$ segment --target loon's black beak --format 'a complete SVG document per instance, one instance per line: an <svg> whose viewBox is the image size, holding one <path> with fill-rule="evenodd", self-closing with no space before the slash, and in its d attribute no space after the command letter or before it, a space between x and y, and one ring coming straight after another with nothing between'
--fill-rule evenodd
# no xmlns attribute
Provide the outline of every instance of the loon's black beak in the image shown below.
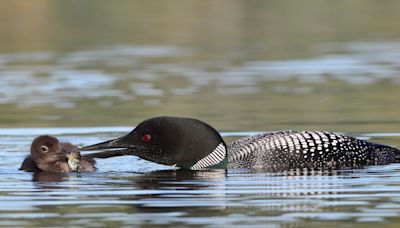
<svg viewBox="0 0 400 228"><path fill-rule="evenodd" d="M128 144L128 139L127 141L124 135L123 137L107 141L92 145L81 148L80 149L81 151L98 150L103 150L103 151L95 153L87 154L83 155L86 157L99 158L106 158L118 156L131 155L135 155L135 151L137 151L141 148L138 146L133 145L129 143Z"/></svg>

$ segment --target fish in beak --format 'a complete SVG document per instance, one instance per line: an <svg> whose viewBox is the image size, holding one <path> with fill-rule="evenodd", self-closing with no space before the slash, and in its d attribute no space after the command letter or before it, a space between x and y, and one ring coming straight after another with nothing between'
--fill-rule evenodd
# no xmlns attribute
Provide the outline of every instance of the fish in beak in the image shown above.
<svg viewBox="0 0 400 228"><path fill-rule="evenodd" d="M79 171L80 169L80 157L75 153L69 153L71 154L67 154L67 161L69 168L73 171Z"/></svg>

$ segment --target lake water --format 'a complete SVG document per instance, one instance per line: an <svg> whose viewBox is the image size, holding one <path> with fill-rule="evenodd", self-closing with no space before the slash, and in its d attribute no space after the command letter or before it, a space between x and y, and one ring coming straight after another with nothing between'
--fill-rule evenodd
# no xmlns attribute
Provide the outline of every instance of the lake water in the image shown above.
<svg viewBox="0 0 400 228"><path fill-rule="evenodd" d="M301 173L301 172L267 173L262 171L238 170L185 171L151 163L129 156L109 159L97 160L98 169L95 173L67 174L31 173L16 170L27 153L32 137L28 132L35 135L49 133L59 136L62 140L73 142L79 145L97 142L124 132L129 128L115 127L109 128L11 129L0 129L1 150L0 173L2 180L0 184L0 225L8 227L30 226L47 227L61 226L78 227L84 225L90 227L108 226L159 225L185 226L190 225L227 226L294 227L359 225L361 227L366 225L383 224L389 226L400 222L400 164L381 166L372 166L365 169ZM357 137L379 141L387 141L394 144L400 140L400 134L364 134ZM247 135L247 132L223 132L224 136Z"/></svg>
<svg viewBox="0 0 400 228"><path fill-rule="evenodd" d="M203 120L221 131L226 141L255 133L283 129L306 130L323 130L343 133L400 148L400 26L400 1L339 1L317 0L289 2L283 1L214 0L176 0L154 3L150 1L80 1L40 0L35 1L3 1L0 8L0 159L0 226L9 227L33 226L44 227L69 226L120 227L155 225L162 226L194 226L327 227L332 226L354 227L377 226L398 227L400 211L399 164L369 167L358 170L343 170L321 173L273 173L245 170L221 170L194 172L176 170L132 157L124 157L98 160L96 173L58 175L25 173L18 170L20 163L27 154L33 138L41 134L52 134L66 141L82 146L121 136L146 118L161 115L188 116Z"/></svg>

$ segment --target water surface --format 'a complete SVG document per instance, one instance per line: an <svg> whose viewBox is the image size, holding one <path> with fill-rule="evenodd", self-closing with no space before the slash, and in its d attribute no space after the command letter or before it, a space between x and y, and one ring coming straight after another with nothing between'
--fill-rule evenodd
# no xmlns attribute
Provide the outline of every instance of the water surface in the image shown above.
<svg viewBox="0 0 400 228"><path fill-rule="evenodd" d="M276 1L272 0L174 0L157 2L141 0L87 1L38 0L34 1L2 1L0 9L0 175L0 226L11 227L31 226L48 227L63 226L124 227L152 225L179 226L193 225L197 226L320 227L335 226L352 227L379 226L398 227L400 207L398 164L324 173L268 173L261 171L240 170L188 172L176 170L132 157L98 160L98 172L86 174L55 175L26 173L17 170L35 136L42 134L51 134L78 145L87 145L120 136L148 117L163 115L186 116L200 119L215 127L227 140L259 132L284 129L335 131L399 147L400 105L400 26L400 1L344 0Z"/></svg>
<svg viewBox="0 0 400 228"><path fill-rule="evenodd" d="M293 171L278 173L242 169L199 171L187 171L148 162L132 156L96 160L98 169L95 173L68 174L30 173L18 170L20 163L27 154L33 135L51 133L66 141L80 145L93 143L123 134L128 128L106 128L14 129L0 129L0 175L2 179L0 186L0 224L5 227L36 226L79 226L84 225L90 227L106 226L155 225L205 225L213 227L226 226L280 226L319 227L345 225L351 223L355 226L395 224L400 221L400 165L373 166L357 170L318 171L310 172ZM399 145L400 133L392 134L370 134L356 135L360 138ZM248 132L223 132L223 136L241 136L251 134Z"/></svg>

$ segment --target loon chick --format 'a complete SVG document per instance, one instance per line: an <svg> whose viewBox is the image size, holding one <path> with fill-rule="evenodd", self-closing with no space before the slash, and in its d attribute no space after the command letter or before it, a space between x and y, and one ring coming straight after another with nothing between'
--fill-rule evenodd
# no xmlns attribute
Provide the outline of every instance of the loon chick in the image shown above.
<svg viewBox="0 0 400 228"><path fill-rule="evenodd" d="M220 134L212 127L205 123L196 119L173 117L155 117L142 122L130 133L119 138L81 148L81 150L107 150L86 155L95 158L105 158L126 155L134 155L150 161L162 164L175 166L187 169L220 168L242 168L276 170L286 170L304 168L316 169L325 168L358 168L368 165L381 165L395 162L400 154L400 150L388 146L377 144L338 134L322 131L283 131L260 134L236 140L226 145Z"/></svg>
<svg viewBox="0 0 400 228"><path fill-rule="evenodd" d="M31 154L25 158L21 166L20 170L23 170L31 172L41 172L64 173L75 171L89 172L93 172L96 168L94 166L95 162L93 158L81 157L79 149L75 146L69 143L60 143L57 138L50 136L44 135L38 137L33 140L31 147Z"/></svg>

